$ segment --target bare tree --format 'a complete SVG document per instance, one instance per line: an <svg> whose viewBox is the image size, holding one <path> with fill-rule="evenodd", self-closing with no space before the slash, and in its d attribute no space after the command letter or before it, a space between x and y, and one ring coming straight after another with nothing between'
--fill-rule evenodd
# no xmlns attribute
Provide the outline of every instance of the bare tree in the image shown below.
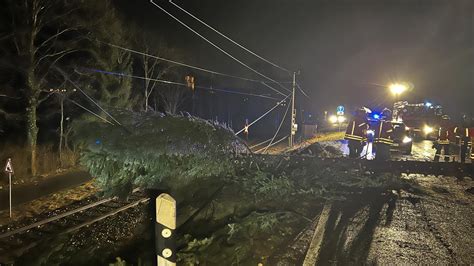
<svg viewBox="0 0 474 266"><path fill-rule="evenodd" d="M159 95L165 111L171 114L176 114L177 111L185 102L189 93L188 89L182 86L176 85L166 85L160 88L158 93Z"/></svg>
<svg viewBox="0 0 474 266"><path fill-rule="evenodd" d="M26 100L27 143L30 151L31 173L36 176L37 172L36 166L37 156L38 115L37 111L40 104L50 98L56 92L51 90L51 84L57 81L58 77L53 69L72 65L89 63L102 69L114 69L118 71L131 73L132 61L130 53L118 50L98 43L95 38L111 42L119 42L123 40L124 33L121 22L109 1L84 0L80 1L45 0L9 0L9 18L2 21L8 21L10 33L5 35L5 40L9 40L10 54L16 54L15 58L9 61L18 62L14 67L23 75L24 83L20 93ZM104 103L121 107L127 107L133 104L130 100L131 90L131 79L126 77L113 77L98 73L93 79L87 80L87 87L93 88L94 96ZM64 101L60 101L60 108L64 108ZM73 53L81 53L81 56L72 56Z"/></svg>
<svg viewBox="0 0 474 266"><path fill-rule="evenodd" d="M69 6L62 1L54 0L23 0L21 1L10 1L11 13L11 27L13 32L12 39L15 50L19 58L23 59L23 63L21 71L25 76L25 85L23 89L27 104L26 109L27 133L27 141L30 152L31 172L32 176L37 174L36 164L37 156L37 141L38 129L37 120L38 116L37 112L38 106L52 95L48 88L47 79L49 75L51 68L68 55L77 51L73 46L65 44L62 37L76 30L75 26L69 26L65 23L59 23L77 8ZM66 39L73 41L69 35Z"/></svg>
<svg viewBox="0 0 474 266"><path fill-rule="evenodd" d="M144 111L148 111L150 108L150 98L159 84L155 79L161 79L169 75L173 70L174 66L155 57L147 56L150 55L161 56L174 58L181 57L181 53L180 53L175 49L170 48L162 41L150 41L143 37L143 44L139 46L142 46L146 54L147 55L142 55L141 61L143 66L144 78L145 76L144 87L143 102L144 108L143 106ZM154 50L150 49L150 45L158 48L152 49Z"/></svg>
<svg viewBox="0 0 474 266"><path fill-rule="evenodd" d="M150 58L147 56L143 55L142 58L144 75L145 79L144 86L144 111L146 112L150 109L149 106L149 99L153 92L157 83L156 81L152 81L151 79L155 77L155 70L158 64L158 59ZM149 51L149 50L148 46L147 46L145 51L148 55ZM156 77L160 77L159 73Z"/></svg>

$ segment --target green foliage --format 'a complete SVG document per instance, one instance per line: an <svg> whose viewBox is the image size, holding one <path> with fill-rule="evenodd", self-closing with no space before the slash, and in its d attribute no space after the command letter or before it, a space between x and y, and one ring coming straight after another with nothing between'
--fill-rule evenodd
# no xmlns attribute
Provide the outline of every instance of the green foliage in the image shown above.
<svg viewBox="0 0 474 266"><path fill-rule="evenodd" d="M200 263L199 257L206 256L206 251L214 241L214 238L205 238L199 240L195 238L193 239L191 235L185 235L184 238L187 244L185 248L180 251L177 255L177 260L180 261L180 265L196 265Z"/></svg>
<svg viewBox="0 0 474 266"><path fill-rule="evenodd" d="M294 184L289 177L284 174L276 175L278 174L255 170L257 171L252 171L234 180L237 183L241 183L242 188L253 195L257 201L274 199L277 198L281 200L287 199L291 194L294 190Z"/></svg>
<svg viewBox="0 0 474 266"><path fill-rule="evenodd" d="M260 212L254 211L232 223L228 224L223 227L214 231L213 236L203 238L199 241L188 234L185 238L186 245L178 254L178 263L184 265L194 265L198 264L211 265L255 265L262 260L262 255L271 253L274 248L280 245L284 242L288 235L292 235L300 229L298 217L291 213L283 212Z"/></svg>
<svg viewBox="0 0 474 266"><path fill-rule="evenodd" d="M109 263L109 266L126 266L127 264L125 260L123 260L119 257L117 257L115 262L113 263Z"/></svg>
<svg viewBox="0 0 474 266"><path fill-rule="evenodd" d="M118 111L113 114L126 128L95 122L83 122L76 125L76 141L84 146L81 161L97 179L97 183L105 190L112 193L128 191L134 186L153 188L168 189L177 192L195 188L196 182L202 185L218 182L225 182L225 177L232 176L234 172L232 157L235 152L245 152L246 148L234 135L231 131L222 127L194 117L168 116L148 112L142 114L122 111Z"/></svg>

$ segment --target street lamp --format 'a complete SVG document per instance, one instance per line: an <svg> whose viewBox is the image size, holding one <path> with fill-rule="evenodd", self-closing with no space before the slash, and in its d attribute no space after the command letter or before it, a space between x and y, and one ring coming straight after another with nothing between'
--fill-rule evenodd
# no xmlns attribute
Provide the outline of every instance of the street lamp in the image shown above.
<svg viewBox="0 0 474 266"><path fill-rule="evenodd" d="M394 83L389 85L389 88L392 94L393 94L397 97L408 89L409 88L405 85L400 83Z"/></svg>
<svg viewBox="0 0 474 266"><path fill-rule="evenodd" d="M388 86L388 87L393 95L395 96L395 101L394 103L392 115L393 115L392 118L395 117L395 120L398 120L399 116L398 111L396 108L397 103L399 100L399 96L403 93L408 90L408 86L404 84L400 83L393 83Z"/></svg>

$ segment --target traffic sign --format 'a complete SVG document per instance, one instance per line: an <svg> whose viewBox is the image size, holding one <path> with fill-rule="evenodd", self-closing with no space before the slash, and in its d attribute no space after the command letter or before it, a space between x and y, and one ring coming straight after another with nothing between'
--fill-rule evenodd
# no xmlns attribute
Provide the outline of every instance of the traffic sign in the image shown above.
<svg viewBox="0 0 474 266"><path fill-rule="evenodd" d="M6 173L10 173L10 174L14 172L13 170L11 158L8 158L7 162L5 166L4 170Z"/></svg>
<svg viewBox="0 0 474 266"><path fill-rule="evenodd" d="M12 215L12 174L14 173L13 169L12 162L11 158L8 158L7 162L4 169L5 172L8 173L9 179L9 216L11 219Z"/></svg>
<svg viewBox="0 0 474 266"><path fill-rule="evenodd" d="M340 115L344 115L345 110L344 106L340 105L342 106L338 106L336 110L337 111L337 115L342 116Z"/></svg>

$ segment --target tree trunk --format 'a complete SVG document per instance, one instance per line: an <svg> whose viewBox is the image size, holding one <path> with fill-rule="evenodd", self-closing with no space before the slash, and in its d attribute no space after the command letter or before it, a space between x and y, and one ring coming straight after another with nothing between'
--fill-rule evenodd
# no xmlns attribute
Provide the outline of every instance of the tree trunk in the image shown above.
<svg viewBox="0 0 474 266"><path fill-rule="evenodd" d="M28 106L26 110L27 114L27 141L30 154L30 159L31 175L36 177L37 173L37 137L38 133L37 120L37 106L38 104L37 99L30 98L28 102Z"/></svg>

